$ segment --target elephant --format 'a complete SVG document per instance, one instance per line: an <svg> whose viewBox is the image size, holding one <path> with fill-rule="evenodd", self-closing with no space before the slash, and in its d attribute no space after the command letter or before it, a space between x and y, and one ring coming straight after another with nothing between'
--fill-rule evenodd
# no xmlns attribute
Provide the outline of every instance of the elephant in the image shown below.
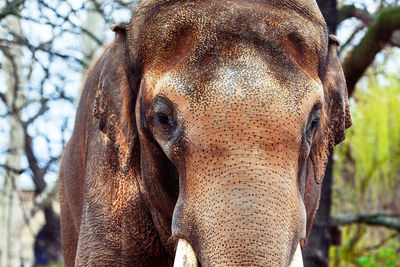
<svg viewBox="0 0 400 267"><path fill-rule="evenodd" d="M114 25L115 38L89 70L82 90L73 131L62 157L59 176L63 249L65 266L252 266L302 266L301 251L304 247L318 206L321 186L328 158L334 147L345 139L345 131L351 124L345 80L337 53L338 39L328 33L325 21L314 0L147 0L142 3L129 22Z"/></svg>

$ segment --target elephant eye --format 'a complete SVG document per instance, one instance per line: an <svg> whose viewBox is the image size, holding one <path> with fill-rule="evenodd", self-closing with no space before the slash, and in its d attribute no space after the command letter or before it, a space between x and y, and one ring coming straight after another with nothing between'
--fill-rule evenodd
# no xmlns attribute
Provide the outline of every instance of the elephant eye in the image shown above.
<svg viewBox="0 0 400 267"><path fill-rule="evenodd" d="M165 96L158 96L154 99L153 103L153 107L152 116L153 124L156 128L160 129L164 132L170 130L175 127L175 122L174 118L173 105Z"/></svg>
<svg viewBox="0 0 400 267"><path fill-rule="evenodd" d="M310 145L311 145L314 136L316 132L319 128L320 126L320 122L319 118L314 120L309 124L309 125L307 129L306 134L307 143Z"/></svg>
<svg viewBox="0 0 400 267"><path fill-rule="evenodd" d="M309 120L308 121L308 125L306 129L306 137L308 144L310 144L311 145L313 138L315 134L319 129L320 127L321 109L318 104L318 106L315 108L314 108L310 114Z"/></svg>
<svg viewBox="0 0 400 267"><path fill-rule="evenodd" d="M166 141L173 139L180 132L177 131L178 127L177 119L176 110L173 103L166 97L162 95L157 95L153 101L152 110L150 114L151 118L149 121L151 121L152 127L154 131L153 133L157 136L159 141L163 140Z"/></svg>
<svg viewBox="0 0 400 267"><path fill-rule="evenodd" d="M155 115L156 124L157 123L163 126L164 127L173 127L174 125L173 120L172 122L166 114L159 114L161 113Z"/></svg>
<svg viewBox="0 0 400 267"><path fill-rule="evenodd" d="M315 129L318 130L320 126L320 119L318 118L314 120L313 120L310 126L311 129Z"/></svg>

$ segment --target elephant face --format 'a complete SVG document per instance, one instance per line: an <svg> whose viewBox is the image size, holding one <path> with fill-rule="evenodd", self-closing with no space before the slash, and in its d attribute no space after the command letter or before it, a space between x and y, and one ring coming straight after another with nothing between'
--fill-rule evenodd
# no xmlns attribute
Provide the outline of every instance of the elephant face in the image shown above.
<svg viewBox="0 0 400 267"><path fill-rule="evenodd" d="M149 17L141 34L146 37L140 47L142 71L135 112L136 122L140 141L142 181L147 201L165 244L173 241L169 236L185 239L193 248L202 266L216 265L271 264L282 266L288 265L299 243L304 241L310 228L319 197L319 186L322 180L327 156L334 145L343 138L347 112L344 80L335 53L336 40L327 36L325 25L318 10L304 7L303 13L261 2L249 5L221 1L216 3L172 5ZM133 32L127 40L138 39Z"/></svg>
<svg viewBox="0 0 400 267"><path fill-rule="evenodd" d="M335 145L344 139L344 131L350 124L344 77L336 53L337 40L327 34L326 25L314 1L189 1L146 1L128 24L121 24L115 28L117 38L106 56L113 62L120 57L124 59L113 71L104 67L99 76L102 85L96 95L95 113L101 130L113 141L120 172L137 173L138 191L151 215L151 219L163 246L170 256L174 255L178 238L184 241L194 252L202 266L288 266L308 235L318 203L320 188L328 156ZM108 87L119 95L113 97ZM116 90L117 80L123 81Z"/></svg>

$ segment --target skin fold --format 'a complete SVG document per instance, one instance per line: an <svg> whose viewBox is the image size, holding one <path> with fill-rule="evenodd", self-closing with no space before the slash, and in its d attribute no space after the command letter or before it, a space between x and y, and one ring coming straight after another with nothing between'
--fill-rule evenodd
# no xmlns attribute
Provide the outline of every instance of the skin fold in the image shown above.
<svg viewBox="0 0 400 267"><path fill-rule="evenodd" d="M79 103L74 130L63 156L60 171L60 192L63 247L66 266L172 266L178 238L186 240L193 249L201 266L288 266L299 243L304 246L318 205L320 189L328 157L334 146L343 140L345 129L351 125L345 83L341 66L336 54L337 38L328 35L325 22L314 0L190 1L153 1L144 1L129 23L121 23L114 28L115 39L89 71Z"/></svg>

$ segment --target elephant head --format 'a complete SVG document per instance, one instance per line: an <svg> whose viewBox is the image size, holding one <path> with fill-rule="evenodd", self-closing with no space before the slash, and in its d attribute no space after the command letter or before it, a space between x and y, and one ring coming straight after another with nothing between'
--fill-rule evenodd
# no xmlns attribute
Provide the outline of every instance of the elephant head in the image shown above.
<svg viewBox="0 0 400 267"><path fill-rule="evenodd" d="M319 199L319 193L328 157L335 145L345 138L345 129L351 125L344 76L336 53L337 39L328 35L325 22L315 2L310 0L205 1L151 0L143 3L129 23L116 25L116 38L89 72L79 105L75 129L63 157L60 175L64 252L67 265L119 265L152 266L171 265L178 245L177 261L194 260L205 266L287 266L298 256L310 230Z"/></svg>

